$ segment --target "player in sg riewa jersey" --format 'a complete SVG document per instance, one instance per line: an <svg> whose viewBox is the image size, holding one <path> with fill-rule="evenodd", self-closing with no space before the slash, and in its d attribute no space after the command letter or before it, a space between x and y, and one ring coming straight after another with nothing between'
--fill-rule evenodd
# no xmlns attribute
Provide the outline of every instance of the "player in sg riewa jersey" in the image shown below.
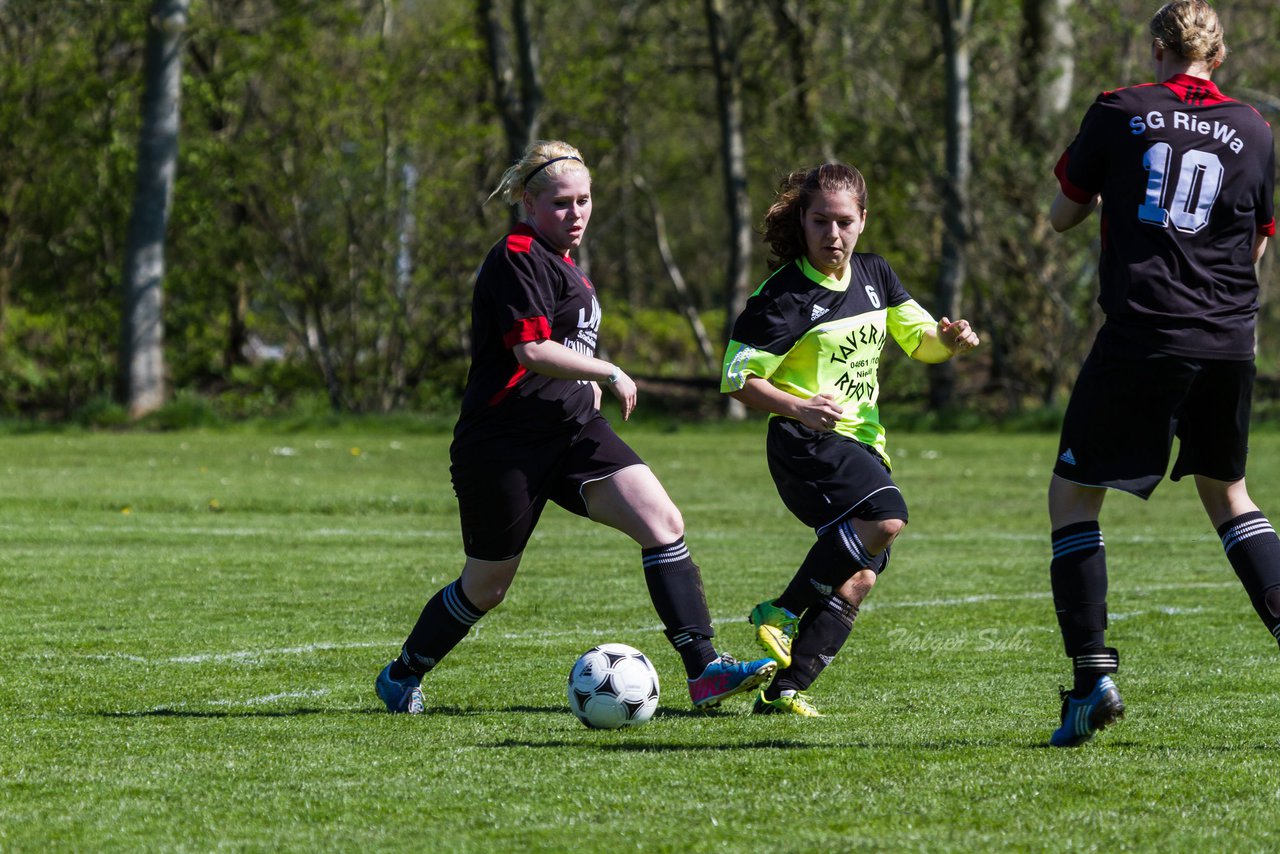
<svg viewBox="0 0 1280 854"><path fill-rule="evenodd" d="M1275 229L1273 204L1274 150L1271 129L1255 110L1224 95L1210 79L1226 55L1221 25L1213 8L1200 0L1181 0L1161 7L1150 22L1156 82L1102 93L1090 108L1055 170L1060 188L1049 215L1058 232L1077 226L1101 203L1100 303L1106 319L1078 376L1066 413L1048 498L1052 535L1051 585L1058 622L1074 672L1074 688L1062 692L1061 724L1049 741L1054 746L1076 746L1124 715L1124 706L1111 675L1118 671L1118 652L1107 644L1107 569L1099 516L1107 488L1148 498L1167 470L1174 435L1181 440L1171 479L1193 475L1204 507L1256 611L1272 635L1280 637L1280 539L1249 496L1244 481L1254 367L1254 332L1259 290L1254 268Z"/></svg>
<svg viewBox="0 0 1280 854"><path fill-rule="evenodd" d="M375 691L391 713L424 714L427 710L421 680L464 639L473 625L504 600L537 522L548 501L625 533L637 543L650 598L685 669L691 702L698 708L711 708L730 696L748 693L771 676L777 665L769 658L741 662L714 649L713 628L699 570L685 542L682 516L648 466L614 431L599 409L603 385L619 400L624 421L636 405L637 386L619 367L595 356L601 316L594 286L569 254L583 238L592 210L591 175L577 149L561 141L537 141L505 172L495 195L520 209L523 220L491 249L475 279L471 330L472 358L450 455L452 480L459 504L465 561L459 578L444 586L427 602L397 657L382 669L375 681ZM590 563L590 547L578 546L572 560Z"/></svg>

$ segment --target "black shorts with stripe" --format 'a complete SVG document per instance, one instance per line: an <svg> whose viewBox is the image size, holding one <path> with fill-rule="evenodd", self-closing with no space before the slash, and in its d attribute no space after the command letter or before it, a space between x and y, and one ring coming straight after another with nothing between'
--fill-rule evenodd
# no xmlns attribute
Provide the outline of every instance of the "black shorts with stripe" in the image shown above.
<svg viewBox="0 0 1280 854"><path fill-rule="evenodd" d="M645 463L617 434L598 412L575 432L539 436L516 429L506 435L492 435L479 442L455 442L451 450L451 477L458 500L465 555L472 558L493 561L505 560L522 553L548 500L580 516L589 515L582 491L585 484L606 478L625 468Z"/></svg>
<svg viewBox="0 0 1280 854"><path fill-rule="evenodd" d="M1065 414L1054 474L1080 485L1113 488L1148 498L1168 470L1174 437L1180 439L1179 451L1170 476L1175 481L1186 475L1200 475L1230 483L1245 477L1252 390L1256 369L1252 361L1200 359L1166 355L1135 356L1111 347L1100 335L1080 371Z"/></svg>
<svg viewBox="0 0 1280 854"><path fill-rule="evenodd" d="M873 448L837 433L813 430L792 419L776 417L769 420L766 446L769 469L784 505L798 518L821 536L833 525L850 516L870 521L893 519L908 520L907 505L884 460Z"/></svg>

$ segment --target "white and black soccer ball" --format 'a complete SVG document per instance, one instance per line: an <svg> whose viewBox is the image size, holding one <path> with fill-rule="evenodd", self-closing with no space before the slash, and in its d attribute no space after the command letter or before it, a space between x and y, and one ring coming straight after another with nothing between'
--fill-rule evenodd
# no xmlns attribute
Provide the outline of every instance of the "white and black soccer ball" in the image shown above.
<svg viewBox="0 0 1280 854"><path fill-rule="evenodd" d="M649 720L657 708L659 696L659 682L657 673L649 659L638 650L625 644L607 643L592 648L581 655L574 664L568 678L568 700L571 711L587 728L612 729L641 724Z"/></svg>

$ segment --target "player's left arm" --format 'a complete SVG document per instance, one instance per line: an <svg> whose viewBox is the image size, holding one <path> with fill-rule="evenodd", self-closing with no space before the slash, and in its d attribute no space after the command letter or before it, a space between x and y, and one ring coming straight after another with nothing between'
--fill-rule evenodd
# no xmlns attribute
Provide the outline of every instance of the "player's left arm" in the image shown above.
<svg viewBox="0 0 1280 854"><path fill-rule="evenodd" d="M1268 236L1260 233L1256 233L1254 245L1252 251L1252 261L1254 265L1258 264L1266 250L1268 243Z"/></svg>
<svg viewBox="0 0 1280 854"><path fill-rule="evenodd" d="M980 339L967 320L961 319L952 321L944 316L934 327L924 330L919 344L911 354L913 359L930 364L945 362L956 354L976 348L980 343Z"/></svg>
<svg viewBox="0 0 1280 854"><path fill-rule="evenodd" d="M896 298L907 297L903 302L891 303L886 316L887 330L898 344L912 359L931 364L945 362L956 354L978 347L980 340L968 321L963 319L952 321L946 317L937 322L926 309L913 299L909 298L899 284L894 290L898 292Z"/></svg>

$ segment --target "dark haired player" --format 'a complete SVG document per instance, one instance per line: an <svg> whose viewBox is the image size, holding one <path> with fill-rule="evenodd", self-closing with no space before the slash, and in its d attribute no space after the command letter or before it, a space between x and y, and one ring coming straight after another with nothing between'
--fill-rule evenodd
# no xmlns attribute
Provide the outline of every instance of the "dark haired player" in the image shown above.
<svg viewBox="0 0 1280 854"><path fill-rule="evenodd" d="M1051 207L1051 223L1060 232L1080 224L1102 200L1099 303L1107 316L1079 375L1067 409L1049 495L1053 553L1050 571L1054 603L1067 654L1073 661L1074 687L1062 693L1061 725L1049 742L1056 747L1077 746L1123 715L1124 705L1110 675L1118 671L1118 651L1106 645L1107 579L1104 544L1098 521L1107 488L1148 498L1166 472L1175 434L1181 446L1170 477L1194 476L1201 500L1234 569L1268 630L1280 638L1280 539L1247 493L1244 480L1254 368L1254 331L1259 292L1254 268L1275 228L1273 209L1274 151L1270 126L1250 107L1224 96L1209 78L1225 56L1221 27L1213 8L1200 0L1183 0L1163 6L1151 21L1153 59L1159 82L1102 93L1085 115L1078 134L1056 166L1060 190Z"/></svg>
<svg viewBox="0 0 1280 854"><path fill-rule="evenodd" d="M737 319L725 359L721 389L752 407L769 412L767 456L770 471L785 506L816 534L816 541L781 596L759 603L750 614L759 642L784 668L756 700L752 713L820 716L804 693L845 644L861 605L887 561L889 546L908 520L907 505L890 474L885 435L878 413L878 367L884 343L891 338L914 359L935 364L979 344L966 320L936 322L908 293L883 257L853 251L866 223L866 184L860 172L847 164L830 163L787 176L765 218L765 240L771 244L775 272L759 287Z"/></svg>
<svg viewBox="0 0 1280 854"><path fill-rule="evenodd" d="M595 356L601 313L593 285L569 256L585 232L592 208L590 175L579 151L561 141L538 141L507 171L494 195L520 207L524 221L492 248L477 276L473 297L471 366L451 450L451 474L459 505L466 560L459 578L436 593L422 611L399 656L380 672L374 688L390 712L423 713L425 703L419 683L463 638L474 624L503 600L519 566L524 549L548 500L628 534L639 545L649 595L685 668L693 705L705 709L767 681L777 666L770 658L743 663L717 653L700 573L684 541L683 519L656 477L635 452L618 437L598 409L603 383L619 398L626 419L636 403L636 385L622 370Z"/></svg>

